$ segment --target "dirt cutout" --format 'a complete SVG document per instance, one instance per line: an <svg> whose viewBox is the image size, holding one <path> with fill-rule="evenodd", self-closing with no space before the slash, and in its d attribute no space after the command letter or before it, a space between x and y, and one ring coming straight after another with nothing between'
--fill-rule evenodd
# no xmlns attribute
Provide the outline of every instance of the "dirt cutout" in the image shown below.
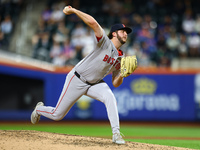
<svg viewBox="0 0 200 150"><path fill-rule="evenodd" d="M25 130L0 130L0 150L190 150L192 149L167 146L140 143L136 142L129 142L127 141L125 145L119 145L112 143L112 139L101 138L91 137L72 135L53 133Z"/></svg>

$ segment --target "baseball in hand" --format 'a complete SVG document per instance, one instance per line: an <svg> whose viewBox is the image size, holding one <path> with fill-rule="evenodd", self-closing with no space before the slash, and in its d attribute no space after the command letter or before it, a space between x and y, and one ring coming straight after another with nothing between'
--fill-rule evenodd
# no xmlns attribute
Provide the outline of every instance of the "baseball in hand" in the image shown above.
<svg viewBox="0 0 200 150"><path fill-rule="evenodd" d="M63 14L64 12L67 16L68 15L72 14L72 7L70 6L65 6L64 10L63 8Z"/></svg>

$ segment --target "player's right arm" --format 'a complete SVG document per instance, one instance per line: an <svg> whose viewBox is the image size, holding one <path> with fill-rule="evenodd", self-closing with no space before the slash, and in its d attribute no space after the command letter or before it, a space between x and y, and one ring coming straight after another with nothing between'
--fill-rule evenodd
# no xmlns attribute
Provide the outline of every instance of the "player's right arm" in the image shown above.
<svg viewBox="0 0 200 150"><path fill-rule="evenodd" d="M63 11L66 15L75 14L86 24L91 28L92 28L94 32L96 37L100 37L99 38L103 36L103 30L102 28L98 23L92 16L85 13L81 11L71 7L72 6L66 6L63 10Z"/></svg>

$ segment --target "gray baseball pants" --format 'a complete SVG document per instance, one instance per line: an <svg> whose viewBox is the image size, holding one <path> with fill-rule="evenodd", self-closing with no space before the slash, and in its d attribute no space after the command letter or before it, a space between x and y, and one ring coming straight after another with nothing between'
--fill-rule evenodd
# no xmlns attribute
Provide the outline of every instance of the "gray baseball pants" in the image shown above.
<svg viewBox="0 0 200 150"><path fill-rule="evenodd" d="M46 117L53 120L58 121L64 118L71 108L82 95L85 95L102 102L105 104L107 111L108 118L110 122L113 134L115 133L119 133L119 127L120 129L119 123L119 119L117 105L115 97L113 93L107 84L104 82L93 85L92 86L87 84L82 81L74 74L74 70L72 69L67 76L65 82L62 92L57 103L56 107L46 106L39 106L36 110L38 114Z"/></svg>

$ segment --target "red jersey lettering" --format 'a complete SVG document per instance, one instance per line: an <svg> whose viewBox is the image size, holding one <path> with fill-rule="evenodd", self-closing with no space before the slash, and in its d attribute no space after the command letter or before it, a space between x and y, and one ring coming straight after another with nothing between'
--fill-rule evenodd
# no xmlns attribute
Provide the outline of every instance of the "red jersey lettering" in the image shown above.
<svg viewBox="0 0 200 150"><path fill-rule="evenodd" d="M113 58L112 57L110 65L111 64L112 65L114 63L115 59Z"/></svg>
<svg viewBox="0 0 200 150"><path fill-rule="evenodd" d="M106 62L108 60L109 56L107 55L105 55L104 59L102 60Z"/></svg>
<svg viewBox="0 0 200 150"><path fill-rule="evenodd" d="M109 63L111 65L115 66L116 70L119 70L120 69L120 64L118 60L116 60L116 62L115 62L115 58L110 57L108 55L105 55L104 59L103 60L105 62ZM114 62L115 62L115 63ZM114 64L114 65L113 64Z"/></svg>
<svg viewBox="0 0 200 150"><path fill-rule="evenodd" d="M108 58L107 63L109 63L111 59L111 57L109 57L109 60Z"/></svg>
<svg viewBox="0 0 200 150"><path fill-rule="evenodd" d="M116 70L118 70L120 69L120 63L119 63L115 66Z"/></svg>
<svg viewBox="0 0 200 150"><path fill-rule="evenodd" d="M119 61L117 59L115 63L113 66L115 66Z"/></svg>

